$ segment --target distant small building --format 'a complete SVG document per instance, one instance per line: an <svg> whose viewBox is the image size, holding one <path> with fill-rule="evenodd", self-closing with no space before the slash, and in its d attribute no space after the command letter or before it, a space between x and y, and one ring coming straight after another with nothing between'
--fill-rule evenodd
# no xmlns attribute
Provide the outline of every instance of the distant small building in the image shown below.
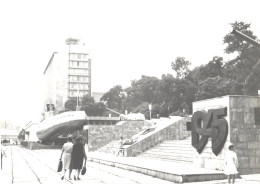
<svg viewBox="0 0 260 184"><path fill-rule="evenodd" d="M24 128L25 132L25 141L35 142L39 141L38 137L36 135L37 130L38 132L39 127L39 123L33 122L31 123Z"/></svg>
<svg viewBox="0 0 260 184"><path fill-rule="evenodd" d="M16 142L17 140L18 142L18 136L19 132L15 130L11 130L1 129L0 130L1 143L6 143L15 144Z"/></svg>

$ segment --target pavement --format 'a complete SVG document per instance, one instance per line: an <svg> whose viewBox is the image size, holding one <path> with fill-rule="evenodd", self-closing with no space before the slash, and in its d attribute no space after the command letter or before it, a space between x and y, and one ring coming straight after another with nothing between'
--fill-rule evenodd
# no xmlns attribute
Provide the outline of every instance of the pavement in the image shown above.
<svg viewBox="0 0 260 184"><path fill-rule="evenodd" d="M89 161L87 163L87 173L81 177L81 180L69 180L67 174L65 179L61 180L62 173L56 171L60 154L60 150L29 150L19 146L5 146L3 150L6 150L6 157L3 157L3 167L0 172L0 184L38 184L71 183L111 184L169 184L174 182L172 182L153 177L140 173L114 167ZM254 174L250 175L242 175L240 179L236 179L236 183L243 184L260 184L260 174ZM108 156L103 154L103 160L109 160L114 159L118 162L124 162L141 164L141 160L137 160L132 157L119 157L121 158L110 156L108 159ZM227 183L227 179L223 180L218 180L199 182L188 182L191 184L222 184ZM189 169L185 166L178 165L178 167L174 170L184 171ZM159 164L152 161L145 161L147 166L150 162L151 167ZM94 158L93 154L97 157L96 153L91 153L88 154L89 159ZM98 158L102 157L101 153ZM164 164L160 164L162 168ZM170 169L165 166L165 169ZM191 172L190 170L185 172Z"/></svg>

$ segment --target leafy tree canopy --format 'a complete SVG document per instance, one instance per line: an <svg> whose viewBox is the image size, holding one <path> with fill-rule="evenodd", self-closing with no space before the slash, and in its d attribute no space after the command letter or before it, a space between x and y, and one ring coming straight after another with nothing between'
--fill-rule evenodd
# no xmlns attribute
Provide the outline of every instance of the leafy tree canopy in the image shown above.
<svg viewBox="0 0 260 184"><path fill-rule="evenodd" d="M146 118L149 118L149 111L148 106L152 103L152 117L163 116L167 117L169 114L174 115L184 115L192 113L192 101L207 99L227 95L257 95L257 92L260 88L260 54L259 49L247 42L229 32L224 37L224 43L226 47L222 53L232 54L232 59L224 61L223 57L215 56L206 64L197 67L192 70L188 69L191 63L183 57L178 57L171 63L171 67L176 74L176 77L170 74L165 74L159 79L155 77L141 75L141 79L137 80L133 80L130 87L124 89L119 85L110 89L101 99L106 102L107 107L123 112L125 111L137 113L139 112L144 114ZM235 22L231 24L232 29L235 29L256 40L256 37L250 29L250 24L243 22ZM122 95L123 93L127 95Z"/></svg>

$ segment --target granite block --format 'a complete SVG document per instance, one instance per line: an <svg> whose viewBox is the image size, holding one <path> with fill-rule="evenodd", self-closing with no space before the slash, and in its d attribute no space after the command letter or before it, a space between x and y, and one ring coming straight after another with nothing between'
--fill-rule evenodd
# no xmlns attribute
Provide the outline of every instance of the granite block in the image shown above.
<svg viewBox="0 0 260 184"><path fill-rule="evenodd" d="M249 150L244 150L243 152L243 156L247 157L251 157L256 155L256 151L253 149L247 149Z"/></svg>
<svg viewBox="0 0 260 184"><path fill-rule="evenodd" d="M260 158L258 157L256 157L256 167L254 168L260 168Z"/></svg>
<svg viewBox="0 0 260 184"><path fill-rule="evenodd" d="M248 134L248 141L250 142L254 142L258 141L258 135L256 134Z"/></svg>
<svg viewBox="0 0 260 184"><path fill-rule="evenodd" d="M258 147L258 142L248 142L248 148L251 149L257 149Z"/></svg>
<svg viewBox="0 0 260 184"><path fill-rule="evenodd" d="M239 165L242 164L250 163L249 162L249 157L238 157Z"/></svg>
<svg viewBox="0 0 260 184"><path fill-rule="evenodd" d="M246 175L247 174L248 174L252 173L252 169L246 168L239 168L238 172L239 170L239 173L242 173Z"/></svg>
<svg viewBox="0 0 260 184"><path fill-rule="evenodd" d="M256 168L256 157L250 157L250 168Z"/></svg>
<svg viewBox="0 0 260 184"><path fill-rule="evenodd" d="M241 142L247 142L248 140L248 135L246 134L242 134L238 135L238 140Z"/></svg>
<svg viewBox="0 0 260 184"><path fill-rule="evenodd" d="M236 152L238 157L243 156L244 156L244 150L240 149L235 149L235 153Z"/></svg>
<svg viewBox="0 0 260 184"><path fill-rule="evenodd" d="M245 112L244 115L244 122L247 124L255 124L254 113Z"/></svg>
<svg viewBox="0 0 260 184"><path fill-rule="evenodd" d="M235 124L243 124L244 122L244 112L231 112L230 115L230 122L234 123Z"/></svg>
<svg viewBox="0 0 260 184"><path fill-rule="evenodd" d="M259 157L260 157L260 149L257 149L256 152L256 156Z"/></svg>

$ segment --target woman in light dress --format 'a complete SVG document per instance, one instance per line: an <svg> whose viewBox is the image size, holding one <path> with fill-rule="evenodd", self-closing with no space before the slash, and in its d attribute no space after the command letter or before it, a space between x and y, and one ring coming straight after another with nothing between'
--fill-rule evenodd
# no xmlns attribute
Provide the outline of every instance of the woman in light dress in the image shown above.
<svg viewBox="0 0 260 184"><path fill-rule="evenodd" d="M234 146L231 142L228 147L229 151L226 153L225 160L225 165L226 163L224 171L225 175L229 176L228 177L228 183L231 183L231 179L233 184L234 182L235 184L235 178L237 173L238 175L237 167L238 169L238 160L237 155L234 151Z"/></svg>
<svg viewBox="0 0 260 184"><path fill-rule="evenodd" d="M69 169L69 180L71 180L71 175L72 169L70 167L71 159L71 155L73 147L72 138L70 137L68 137L67 142L63 145L61 155L61 159L64 152L63 163L63 165L64 173L61 179L63 180L65 176L67 170Z"/></svg>

